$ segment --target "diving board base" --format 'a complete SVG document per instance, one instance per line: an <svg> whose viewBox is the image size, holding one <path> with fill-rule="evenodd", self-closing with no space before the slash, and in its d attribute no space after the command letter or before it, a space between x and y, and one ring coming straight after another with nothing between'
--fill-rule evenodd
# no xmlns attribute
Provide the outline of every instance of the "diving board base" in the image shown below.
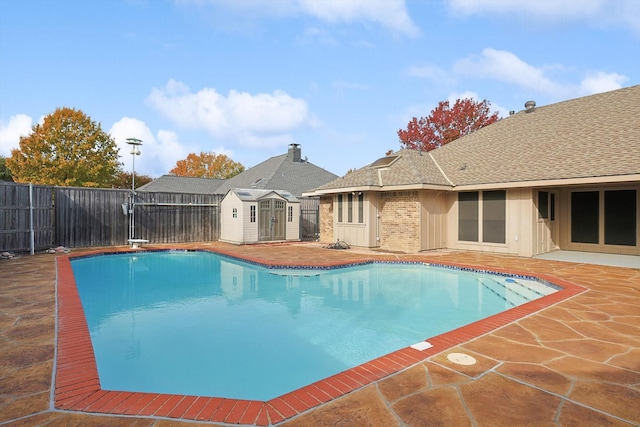
<svg viewBox="0 0 640 427"><path fill-rule="evenodd" d="M132 248L139 248L140 245L144 244L149 243L149 240L145 239L128 239L128 241L131 245Z"/></svg>

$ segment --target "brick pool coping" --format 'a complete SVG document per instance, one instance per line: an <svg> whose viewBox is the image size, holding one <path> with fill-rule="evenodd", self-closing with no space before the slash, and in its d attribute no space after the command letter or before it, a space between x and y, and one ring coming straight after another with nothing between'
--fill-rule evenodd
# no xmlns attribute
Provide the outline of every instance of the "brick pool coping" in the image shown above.
<svg viewBox="0 0 640 427"><path fill-rule="evenodd" d="M54 406L58 409L92 413L169 418L262 426L276 424L417 364L434 355L483 335L550 306L586 291L583 287L549 275L534 274L495 268L480 268L468 265L445 262L431 262L423 257L405 257L401 262L417 262L441 266L519 276L533 277L562 287L557 292L445 333L425 339L432 347L422 351L406 347L267 401L262 401L183 395L105 390L101 388L93 347L70 262L74 255L57 257L57 340L54 382ZM292 263L273 263L220 250L202 249L207 251L271 267L285 267L331 268L353 263L330 262L312 265ZM111 253L140 252L128 250L118 251L107 250L91 253L95 255Z"/></svg>

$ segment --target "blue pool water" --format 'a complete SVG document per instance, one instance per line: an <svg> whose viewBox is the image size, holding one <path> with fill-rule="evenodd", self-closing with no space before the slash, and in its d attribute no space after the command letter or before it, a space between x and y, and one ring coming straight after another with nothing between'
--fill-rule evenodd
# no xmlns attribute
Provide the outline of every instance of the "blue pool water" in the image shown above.
<svg viewBox="0 0 640 427"><path fill-rule="evenodd" d="M258 400L267 400L391 352L555 291L538 281L415 264L377 263L333 269L270 269L207 252L178 252L169 251L99 256L75 259L71 262L93 343L102 389L196 395Z"/></svg>

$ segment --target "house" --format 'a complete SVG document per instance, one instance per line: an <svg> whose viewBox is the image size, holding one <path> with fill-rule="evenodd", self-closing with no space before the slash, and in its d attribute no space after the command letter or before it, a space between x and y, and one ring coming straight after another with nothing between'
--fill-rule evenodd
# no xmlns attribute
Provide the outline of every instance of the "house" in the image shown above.
<svg viewBox="0 0 640 427"><path fill-rule="evenodd" d="M220 218L221 230L220 241L238 244L263 242L268 241L287 241L300 239L300 201L287 191L276 190L232 189L227 192L220 204Z"/></svg>
<svg viewBox="0 0 640 427"><path fill-rule="evenodd" d="M227 180L164 175L149 183L138 188L137 191L158 192L175 192L205 194L216 194L225 195L229 190L237 188L258 189L276 189L286 191L297 197L301 198L302 194L337 178L338 176L309 162L306 158L302 158L300 144L290 144L287 154L272 157L247 170Z"/></svg>
<svg viewBox="0 0 640 427"><path fill-rule="evenodd" d="M337 178L338 176L309 162L301 157L301 149L299 144L290 144L287 154L272 157L245 171L225 181L217 190L219 194L225 194L230 190L236 188L263 189L275 189L284 190L297 197L301 197L303 193L313 189Z"/></svg>
<svg viewBox="0 0 640 427"><path fill-rule="evenodd" d="M320 197L320 241L327 242L342 240L353 246L413 252L443 248L495 252L529 257L558 249L640 255L640 85L539 107L529 101L523 110L430 152L402 149L305 194Z"/></svg>

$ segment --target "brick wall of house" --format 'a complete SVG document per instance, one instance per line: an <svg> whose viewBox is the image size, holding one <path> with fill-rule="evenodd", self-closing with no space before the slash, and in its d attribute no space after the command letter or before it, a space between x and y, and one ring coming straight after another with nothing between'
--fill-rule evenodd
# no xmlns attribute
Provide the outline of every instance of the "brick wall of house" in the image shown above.
<svg viewBox="0 0 640 427"><path fill-rule="evenodd" d="M418 252L420 249L420 209L419 196L417 191L400 191L396 192L385 192L381 194L380 205L380 242L381 248L386 249L400 250L407 252Z"/></svg>
<svg viewBox="0 0 640 427"><path fill-rule="evenodd" d="M327 244L333 242L333 199L332 195L327 197L321 197L320 200L319 213L320 211L319 228L319 234L320 232L319 241Z"/></svg>

